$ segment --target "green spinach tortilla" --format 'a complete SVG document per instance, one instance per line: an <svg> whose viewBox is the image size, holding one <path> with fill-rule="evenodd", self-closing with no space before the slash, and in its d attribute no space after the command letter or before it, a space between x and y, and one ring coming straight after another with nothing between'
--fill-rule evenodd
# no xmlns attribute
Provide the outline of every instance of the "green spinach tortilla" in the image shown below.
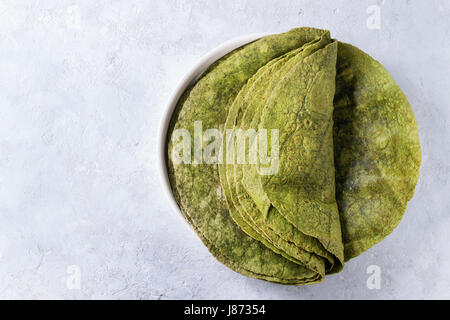
<svg viewBox="0 0 450 320"><path fill-rule="evenodd" d="M421 156L416 120L407 99L381 64L357 48L330 38L329 31L310 28L297 28L285 33L264 37L231 52L210 66L200 79L183 94L172 117L167 136L167 166L173 194L183 214L213 255L230 268L247 276L284 284L307 284L321 282L325 275L341 271L346 261L357 256L390 234L400 221L413 194L418 178ZM277 135L268 137L267 145L277 144L277 156L265 161L261 158L252 160L251 150L257 150L261 144L254 132L272 132L275 128ZM174 160L179 152L180 131L192 138L188 140L191 151L182 150L184 161ZM223 134L219 137L213 134L211 140L195 137L199 122L202 129ZM232 135L228 138L230 132L252 132L241 140ZM201 155L206 152L213 155L217 161L208 164ZM267 170L275 164L276 170L267 175ZM243 159L235 153L243 149Z"/></svg>

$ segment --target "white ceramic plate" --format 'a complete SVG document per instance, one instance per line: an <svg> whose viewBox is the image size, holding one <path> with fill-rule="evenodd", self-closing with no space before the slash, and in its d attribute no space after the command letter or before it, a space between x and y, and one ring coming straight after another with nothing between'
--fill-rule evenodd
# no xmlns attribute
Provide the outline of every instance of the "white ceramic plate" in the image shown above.
<svg viewBox="0 0 450 320"><path fill-rule="evenodd" d="M224 43L212 50L202 57L184 77L175 89L168 102L160 125L158 141L158 164L161 177L162 187L172 208L187 222L181 212L173 196L168 177L165 152L167 133L168 127L173 113L178 101L186 89L191 85L196 82L206 69L216 61L228 53L244 45L267 35L266 33L260 33L258 34L252 34L235 38Z"/></svg>

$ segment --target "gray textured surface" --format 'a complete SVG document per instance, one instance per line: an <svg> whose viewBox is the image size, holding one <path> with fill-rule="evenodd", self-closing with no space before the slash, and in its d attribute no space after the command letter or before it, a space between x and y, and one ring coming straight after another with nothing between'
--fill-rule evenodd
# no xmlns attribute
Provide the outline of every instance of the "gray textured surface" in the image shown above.
<svg viewBox="0 0 450 320"><path fill-rule="evenodd" d="M449 200L450 72L450 1L283 1L275 6L272 1L165 1L0 1L0 298L127 298L136 299L197 298L270 298L287 299L332 298L450 298L450 204ZM383 63L408 97L418 120L423 152L423 163L419 185L400 226L383 242L347 264L343 273L328 277L322 284L306 287L287 287L242 277L216 262L199 240L170 208L161 189L156 163L156 134L169 94L181 77L200 56L225 40L252 32L280 32L296 26L311 26L331 29L333 37L356 45ZM381 288L371 290L366 286L369 265L380 266ZM379 29L370 29L367 24L372 5L377 5L381 11Z"/></svg>

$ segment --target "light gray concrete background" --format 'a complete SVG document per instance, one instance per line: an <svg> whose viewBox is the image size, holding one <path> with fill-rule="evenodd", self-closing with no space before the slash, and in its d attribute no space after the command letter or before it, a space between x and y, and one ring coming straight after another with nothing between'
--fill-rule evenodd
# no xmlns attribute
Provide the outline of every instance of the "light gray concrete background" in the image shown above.
<svg viewBox="0 0 450 320"><path fill-rule="evenodd" d="M0 298L115 299L243 298L254 299L309 299L450 298L450 186L448 182L450 167L450 43L450 1L440 1L275 1L264 0L196 1L180 0L128 1L56 1L2 0L0 4ZM347 264L343 272L329 277L321 284L302 287L282 286L244 277L226 268L214 259L196 236L171 209L162 191L156 161L157 130L169 95L183 75L201 55L230 38L254 32L281 32L297 26L310 26L330 29L334 38L356 45L384 64L407 96L418 119L423 156L420 180L414 197L400 226L383 242ZM381 271L380 289L371 289L367 286L372 264Z"/></svg>

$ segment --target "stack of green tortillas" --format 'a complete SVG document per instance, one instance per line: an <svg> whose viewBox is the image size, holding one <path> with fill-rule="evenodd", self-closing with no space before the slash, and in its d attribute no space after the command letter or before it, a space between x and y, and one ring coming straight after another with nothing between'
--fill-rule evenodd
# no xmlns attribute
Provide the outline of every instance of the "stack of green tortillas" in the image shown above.
<svg viewBox="0 0 450 320"><path fill-rule="evenodd" d="M235 50L213 64L195 84L181 98L172 119L167 139L168 171L173 193L184 215L213 255L228 267L247 276L285 284L303 284L319 282L328 274L341 271L345 262L363 252L390 234L400 221L417 183L421 157L416 121L406 98L381 64L357 48L330 38L329 31L308 28L297 28L283 34L268 36ZM226 139L226 132L267 132L269 149L275 128L277 150L272 150L271 161L251 160L250 152L257 144L257 135L249 135L242 147L234 138ZM224 135L214 143L195 136L199 123L203 131L216 129ZM193 152L179 148L180 138L193 137L188 140ZM213 153L218 161L208 162L202 158L208 152ZM243 161L236 160L236 150L244 150ZM183 161L174 160L178 152L182 154Z"/></svg>

